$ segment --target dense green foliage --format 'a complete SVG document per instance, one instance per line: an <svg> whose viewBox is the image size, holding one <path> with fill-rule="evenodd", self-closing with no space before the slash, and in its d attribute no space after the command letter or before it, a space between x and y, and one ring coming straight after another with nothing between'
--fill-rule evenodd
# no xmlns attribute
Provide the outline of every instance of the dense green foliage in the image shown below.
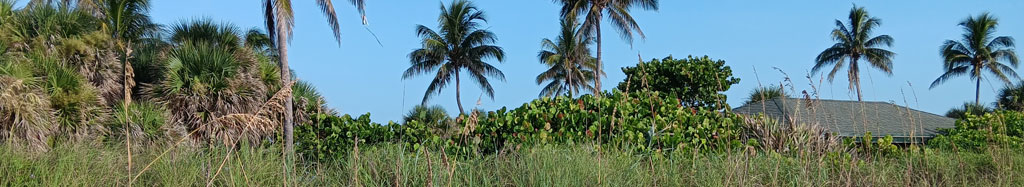
<svg viewBox="0 0 1024 187"><path fill-rule="evenodd" d="M945 135L940 135L928 142L931 145L940 148L979 151L984 150L989 146L1001 147L1020 148L1024 143L1024 113L1015 111L996 111L998 112L988 113L981 115L968 115L965 119L956 121L955 128L949 129L944 129Z"/></svg>
<svg viewBox="0 0 1024 187"><path fill-rule="evenodd" d="M731 68L725 64L725 60L714 60L706 56L697 58L690 56L684 59L676 59L670 56L660 60L656 59L641 63L634 67L626 67L622 69L627 78L619 83L618 90L623 91L632 91L649 90L661 92L667 97L680 99L683 106L692 107L700 107L714 110L727 108L725 92L734 84L738 84L741 79L733 77Z"/></svg>
<svg viewBox="0 0 1024 187"><path fill-rule="evenodd" d="M616 91L597 98L588 94L576 99L566 97L544 98L538 99L511 110L504 109L461 116L454 124L439 121L407 120L405 124L390 123L384 126L369 121L368 114L355 119L346 115L339 117L323 115L314 120L313 124L300 126L297 135L300 152L319 158L341 158L354 143L356 136L368 144L385 142L402 143L414 147L425 145L434 147L442 146L454 153L492 153L502 151L508 145L547 145L575 144L597 141L639 151L704 150L740 145L740 130L743 120L735 114L685 107L675 99L666 99L655 92L644 92L624 93ZM428 114L414 110L412 117ZM430 120L436 117L422 117Z"/></svg>

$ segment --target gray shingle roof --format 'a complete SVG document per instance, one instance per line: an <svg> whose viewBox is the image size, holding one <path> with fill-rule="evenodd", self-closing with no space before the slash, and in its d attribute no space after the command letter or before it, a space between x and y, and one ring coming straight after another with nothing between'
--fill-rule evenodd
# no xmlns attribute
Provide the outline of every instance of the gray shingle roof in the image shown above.
<svg viewBox="0 0 1024 187"><path fill-rule="evenodd" d="M955 119L912 109L894 104L883 102L866 102L831 100L809 100L793 98L781 98L760 102L751 103L734 109L733 112L740 114L749 115L763 114L768 117L773 118L785 123L793 122L804 125L818 125L825 128L842 137L862 137L867 132L871 132L874 137L880 137L890 135L897 139L917 138L928 139L937 135L939 128L954 128Z"/></svg>

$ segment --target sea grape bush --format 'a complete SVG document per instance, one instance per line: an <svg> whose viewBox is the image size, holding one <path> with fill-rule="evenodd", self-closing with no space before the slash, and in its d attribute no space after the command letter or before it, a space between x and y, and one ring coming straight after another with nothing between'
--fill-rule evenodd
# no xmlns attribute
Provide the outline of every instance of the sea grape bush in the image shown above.
<svg viewBox="0 0 1024 187"><path fill-rule="evenodd" d="M318 160L331 160L344 158L357 141L361 144L372 144L391 141L395 136L395 132L392 127L399 125L392 123L384 125L371 122L369 112L354 119L349 115L338 116L325 114L316 115L312 120L312 124L308 124L297 126L295 132L297 152L307 158Z"/></svg>
<svg viewBox="0 0 1024 187"><path fill-rule="evenodd" d="M497 150L504 143L541 144L552 143L566 143L594 141L642 150L705 149L715 148L727 144L737 144L742 120L738 115L699 108L684 107L678 99L668 99L658 96L659 92L636 92L628 94L616 90L601 97L586 95L576 99L565 97L543 98L532 101L510 111L503 109L490 112L474 121L478 124L469 124L469 120L462 120L462 126L475 126L465 135L481 142L478 146L485 150Z"/></svg>
<svg viewBox="0 0 1024 187"><path fill-rule="evenodd" d="M688 56L684 59L677 59L669 56L660 60L656 59L638 64L634 67L625 67L621 69L627 78L618 84L619 91L631 90L635 91L644 90L663 92L665 97L680 99L683 106L702 107L712 109L719 109L728 108L725 102L727 98L723 92L727 91L732 85L739 83L740 79L733 77L731 67L725 64L725 60L714 60L707 56L699 57Z"/></svg>
<svg viewBox="0 0 1024 187"><path fill-rule="evenodd" d="M954 128L950 129L942 129L945 135L940 135L929 141L930 145L937 148L967 150L976 151L984 150L988 146L998 146L1020 148L1024 143L1024 113L1017 111L998 111L981 115L976 115L967 116L963 119L957 121Z"/></svg>
<svg viewBox="0 0 1024 187"><path fill-rule="evenodd" d="M743 120L738 115L700 108L685 107L676 99L668 99L658 96L659 92L642 92L626 93L614 91L601 97L585 95L578 98L560 97L536 99L512 110L506 108L460 116L448 127L432 127L418 121L409 121L404 124L392 123L384 125L371 122L367 114L354 119L347 115L341 116L321 115L316 117L311 124L299 126L296 131L297 147L304 156L317 159L341 159L355 144L357 137L360 145L366 145L385 142L404 144L416 151L422 146L441 147L452 153L468 154L493 153L506 149L508 145L566 144L597 142L641 151L706 150L742 144L739 140Z"/></svg>

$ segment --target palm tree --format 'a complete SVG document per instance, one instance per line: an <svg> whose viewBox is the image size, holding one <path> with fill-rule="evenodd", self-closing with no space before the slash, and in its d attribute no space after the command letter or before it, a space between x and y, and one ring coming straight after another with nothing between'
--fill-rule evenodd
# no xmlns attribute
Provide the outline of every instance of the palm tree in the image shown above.
<svg viewBox="0 0 1024 187"><path fill-rule="evenodd" d="M999 94L997 98L996 106L1002 109L1020 111L1024 110L1024 82L1013 85L1008 85L1000 90Z"/></svg>
<svg viewBox="0 0 1024 187"><path fill-rule="evenodd" d="M540 92L539 96L550 96L568 93L570 97L582 90L588 90L593 91L593 87L588 83L594 80L593 68L596 69L595 60L590 54L590 50L589 45L593 42L592 37L583 36L576 30L579 24L575 18L561 20L561 34L553 41L549 39L543 39L541 43L543 49L539 52L538 57L541 63L546 65L550 68L537 76L536 81L538 85L544 82L551 81Z"/></svg>
<svg viewBox="0 0 1024 187"><path fill-rule="evenodd" d="M983 13L975 17L969 17L958 24L964 28L963 38L959 41L947 40L940 48L940 53L944 60L943 65L945 73L940 76L929 87L933 88L953 77L967 75L976 82L976 94L975 103L980 103L980 85L982 78L982 73L986 71L997 77L1001 81L1008 84L1012 82L1007 75L1020 79L1014 70L1020 62L1014 50L1014 41L1012 37L1006 36L993 37L999 21L988 13ZM1009 63L1009 66L1003 63Z"/></svg>
<svg viewBox="0 0 1024 187"><path fill-rule="evenodd" d="M494 58L500 62L504 59L505 54L502 48L492 45L498 40L495 34L485 29L479 29L480 21L486 22L485 14L467 0L456 0L446 7L442 4L439 19L440 34L423 25L418 25L416 31L418 36L422 38L422 48L415 50L409 54L411 65L403 74L403 79L407 79L419 74L424 74L436 68L437 72L425 93L422 103L426 104L432 95L440 93L441 89L449 83L454 76L457 102L461 114L465 114L460 99L460 71L465 68L470 76L474 79L487 95L493 99L494 95L493 88L486 77L493 77L504 81L505 77L501 71L484 61L484 59Z"/></svg>
<svg viewBox="0 0 1024 187"><path fill-rule="evenodd" d="M770 100L780 98L784 98L789 97L781 86L776 86L770 85L767 87L760 87L756 88L749 94L748 101L746 101L746 104L756 103L758 102Z"/></svg>
<svg viewBox="0 0 1024 187"><path fill-rule="evenodd" d="M414 121L417 121L431 128L442 128L446 127L447 123L451 120L444 108L438 105L430 106L417 105L412 109L405 115L403 117L403 123L407 124Z"/></svg>
<svg viewBox="0 0 1024 187"><path fill-rule="evenodd" d="M890 76L892 75L892 59L896 54L880 47L891 47L894 39L888 35L881 35L874 37L870 36L873 29L881 24L881 20L877 18L869 16L868 12L862 7L855 6L850 10L849 17L849 25L846 25L839 20L835 21L836 27L831 34L832 37L837 43L821 52L817 57L815 61L815 65L812 69L812 74L825 67L835 65L828 76L830 83L834 78L836 73L849 60L848 74L849 86L850 91L856 89L858 102L862 100L859 72L859 61L862 59L867 61L871 67L877 68Z"/></svg>
<svg viewBox="0 0 1024 187"><path fill-rule="evenodd" d="M953 108L948 111L944 116L957 119L964 119L969 116L975 116L982 115L986 113L989 113L995 110L983 104L967 102L962 105L963 106Z"/></svg>
<svg viewBox="0 0 1024 187"><path fill-rule="evenodd" d="M637 7L647 10L657 10L659 6L659 0L552 0L562 4L561 17L564 19L583 15L584 20L581 26L580 31L586 36L596 36L597 47L596 58L596 64L594 86L595 94L601 91L601 83L600 78L603 73L602 52L602 43L601 22L606 14L613 26L619 33L624 40L632 43L634 32L642 38L646 38L640 27L633 18L630 9Z"/></svg>
<svg viewBox="0 0 1024 187"><path fill-rule="evenodd" d="M294 25L294 13L292 9L292 4L290 0L262 0L264 17L266 25L270 38L274 38L278 50L282 85L288 85L291 81L291 74L287 57L287 43L292 36L292 32ZM339 42L339 46L341 41L340 26L332 0L316 0L317 5L321 8L322 13L327 17L328 23L333 29L335 39ZM293 151L294 144L293 129L293 119L290 117L285 117L284 123L285 151L290 156ZM365 15L365 5L364 0L348 0L356 7L362 16L363 24L367 23ZM284 116L293 116L293 101L290 94L284 101L285 105Z"/></svg>

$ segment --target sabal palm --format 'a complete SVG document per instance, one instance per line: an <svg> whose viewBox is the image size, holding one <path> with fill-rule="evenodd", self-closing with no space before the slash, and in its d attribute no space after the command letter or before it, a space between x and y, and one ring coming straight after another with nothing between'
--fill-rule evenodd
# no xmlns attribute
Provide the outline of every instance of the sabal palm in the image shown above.
<svg viewBox="0 0 1024 187"><path fill-rule="evenodd" d="M588 90L593 91L593 87L589 84L595 77L593 71L596 67L595 63L596 61L590 54L590 50L589 45L593 43L592 37L583 36L577 31L578 23L574 18L562 19L560 35L553 41L549 39L543 39L541 45L543 49L538 54L539 61L550 68L537 76L536 80L537 84L541 84L550 81L540 92L539 96L550 96L568 93L570 97L582 90Z"/></svg>
<svg viewBox="0 0 1024 187"><path fill-rule="evenodd" d="M287 53L288 52L287 43L292 36L292 31L294 27L294 14L291 0L262 0L264 17L268 33L275 41L277 47L281 73L281 77L282 85L288 85L291 81L291 75ZM333 29L335 39L340 43L340 24L332 0L316 0L316 4L320 7L322 13L327 17L328 23ZM285 150L289 155L292 151L294 139L293 136L293 118L286 116L284 122ZM348 0L356 7L362 16L363 24L366 24L364 0ZM284 115L287 116L293 116L293 100L290 94L284 101L285 105Z"/></svg>
<svg viewBox="0 0 1024 187"><path fill-rule="evenodd" d="M963 38L959 41L948 40L939 48L944 61L943 66L945 73L941 75L932 83L930 89L954 77L967 75L976 82L976 94L975 103L980 103L980 85L982 78L982 73L987 71L1004 83L1011 84L1010 76L1020 79L1014 69L1018 66L1019 60L1014 50L1014 39L1008 36L993 37L999 21L988 13L984 13L975 17L969 17L958 24L964 28Z"/></svg>
<svg viewBox="0 0 1024 187"><path fill-rule="evenodd" d="M491 44L497 41L496 35L488 30L479 28L482 22L486 22L485 14L467 0L456 0L446 7L442 3L439 21L440 33L422 25L418 25L416 31L418 36L422 38L422 48L415 50L409 54L411 65L403 74L403 79L407 79L419 74L427 73L437 69L436 74L427 89L422 102L425 105L432 95L439 94L442 88L446 86L454 77L456 90L456 98L460 113L465 113L460 100L460 71L466 69L471 78L475 79L485 94L493 99L494 95L493 88L489 82L488 77L493 77L504 81L504 74L498 69L483 60L492 58L503 62L505 53L502 48Z"/></svg>
<svg viewBox="0 0 1024 187"><path fill-rule="evenodd" d="M562 19L564 19L578 16L582 16L583 21L580 30L586 36L596 36L597 49L596 56L596 68L594 72L595 79L594 84L595 93L601 91L601 83L600 78L603 73L602 52L603 54L602 42L601 23L606 15L614 28L618 31L621 37L628 42L632 42L634 33L642 38L646 37L645 36L639 25L632 16L629 9L636 8L641 8L647 10L657 10L659 6L659 0L552 0L562 4L561 15Z"/></svg>
<svg viewBox="0 0 1024 187"><path fill-rule="evenodd" d="M881 24L881 20L870 16L864 7L858 7L854 6L850 11L849 16L849 25L845 25L841 20L835 20L836 27L831 34L833 39L837 43L821 52L816 58L814 67L812 69L812 74L828 66L833 66L832 70L828 75L829 81L834 80L835 74L849 61L848 71L849 89L856 90L858 102L862 100L860 81L860 60L866 60L870 66L880 70L891 76L893 64L891 59L897 54L879 47L891 47L894 39L888 35L871 36L872 30Z"/></svg>
<svg viewBox="0 0 1024 187"><path fill-rule="evenodd" d="M1024 110L1024 83L1019 83L1014 85L1008 85L1000 90L995 104L998 108L1002 109L1020 111Z"/></svg>

